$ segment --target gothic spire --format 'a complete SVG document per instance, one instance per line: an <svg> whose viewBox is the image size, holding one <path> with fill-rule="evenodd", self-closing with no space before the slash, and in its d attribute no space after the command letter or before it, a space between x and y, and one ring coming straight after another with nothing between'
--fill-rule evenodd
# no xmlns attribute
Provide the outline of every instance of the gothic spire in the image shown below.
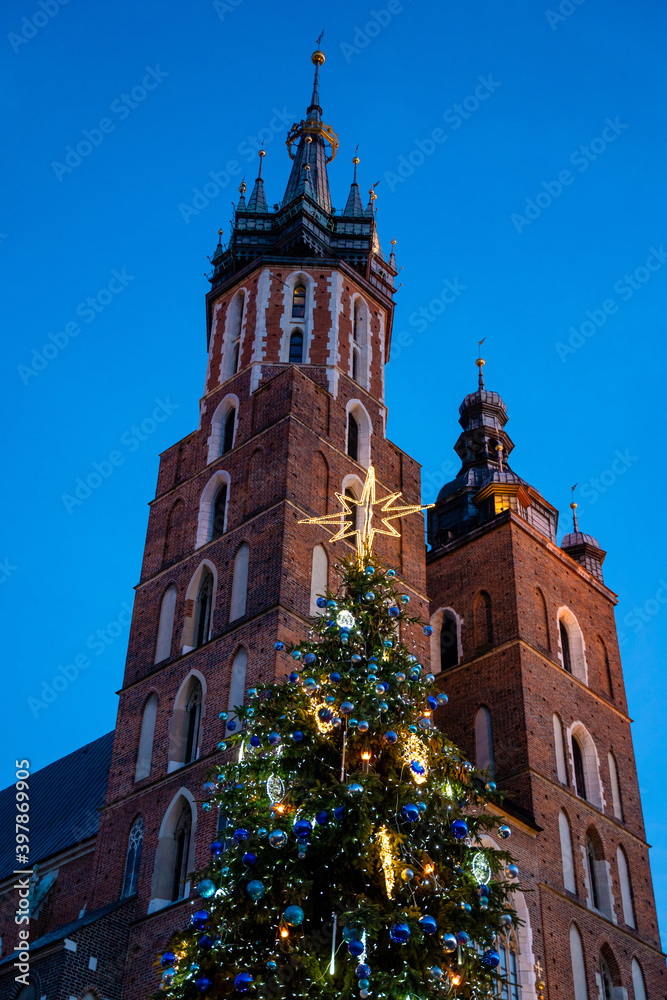
<svg viewBox="0 0 667 1000"><path fill-rule="evenodd" d="M357 168L360 161L356 153L353 159L354 169L354 173L353 180L345 208L343 214L345 216L363 216L364 212L360 196L359 187L357 179Z"/></svg>
<svg viewBox="0 0 667 1000"><path fill-rule="evenodd" d="M247 188L246 183L244 178L241 184L238 189L240 194L239 202L236 206L236 211L239 212L246 211L245 195Z"/></svg>
<svg viewBox="0 0 667 1000"><path fill-rule="evenodd" d="M259 154L259 170L248 204L248 212L267 212L268 208L265 195L262 173L263 158L266 154L265 149L260 149Z"/></svg>
<svg viewBox="0 0 667 1000"><path fill-rule="evenodd" d="M319 89L319 79L320 67L325 61L324 53L318 48L311 57L315 68L313 91L306 118L292 126L287 137L287 148L293 163L283 202L283 206L305 194L314 199L326 212L331 212L332 208L327 172L327 164L334 158L338 145L338 138L332 128L322 122ZM304 167L308 165L310 175L307 182ZM295 153L292 148L296 142L297 146Z"/></svg>

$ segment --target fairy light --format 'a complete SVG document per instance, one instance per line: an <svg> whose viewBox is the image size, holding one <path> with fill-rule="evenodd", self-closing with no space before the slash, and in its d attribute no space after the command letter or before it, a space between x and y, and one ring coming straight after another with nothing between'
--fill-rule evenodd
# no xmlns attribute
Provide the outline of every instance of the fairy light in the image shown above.
<svg viewBox="0 0 667 1000"><path fill-rule="evenodd" d="M411 773L414 780L417 785L424 784L428 779L428 758L426 750L418 736L412 733L405 741L402 756L404 763L410 767L413 761L418 762L424 770L421 774L416 773L411 769Z"/></svg>
<svg viewBox="0 0 667 1000"><path fill-rule="evenodd" d="M394 861L390 838L386 827L383 826L378 833L380 856L385 881L387 896L391 897L395 882L394 865Z"/></svg>

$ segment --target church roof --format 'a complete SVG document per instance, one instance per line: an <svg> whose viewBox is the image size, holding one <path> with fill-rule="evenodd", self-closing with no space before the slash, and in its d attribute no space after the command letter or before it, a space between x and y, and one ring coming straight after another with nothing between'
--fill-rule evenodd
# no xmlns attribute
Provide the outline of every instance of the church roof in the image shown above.
<svg viewBox="0 0 667 1000"><path fill-rule="evenodd" d="M595 537L581 532L572 532L564 536L561 543L561 548L565 549L575 547L583 544L587 544L597 548L601 548L599 543Z"/></svg>
<svg viewBox="0 0 667 1000"><path fill-rule="evenodd" d="M98 829L99 811L104 802L114 733L110 732L30 775L29 782L30 810L30 866L35 864L95 835ZM16 806L16 788L12 785L0 791L0 829L13 829ZM17 869L15 847L12 839L7 838L0 854L0 880Z"/></svg>

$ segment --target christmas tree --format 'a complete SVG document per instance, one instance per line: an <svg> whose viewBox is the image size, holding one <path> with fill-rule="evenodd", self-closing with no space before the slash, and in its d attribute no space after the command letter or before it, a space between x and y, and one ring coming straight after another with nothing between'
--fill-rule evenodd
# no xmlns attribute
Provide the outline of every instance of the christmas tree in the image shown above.
<svg viewBox="0 0 667 1000"><path fill-rule="evenodd" d="M480 834L495 829L502 840L511 833L485 806L500 799L493 782L464 759L435 723L445 722L447 698L401 638L420 627L427 636L433 630L408 613L409 596L398 591L395 572L372 557L373 534L398 534L390 520L421 508L394 506L398 493L377 502L371 469L362 500L343 497L343 526L333 538L357 535L358 556L340 561L338 590L321 595L308 640L295 645L275 644L285 660L285 676L248 690L246 704L220 716L227 733L218 746L223 760L204 787L203 810L220 809L219 837L210 844L211 863L195 876L197 896L189 926L176 935L162 959L162 996L179 1000L248 996L260 998L363 998L488 997L503 988L495 942L516 920L509 900L518 872L507 853L481 845ZM363 528L347 518L353 502L362 507ZM373 515L380 502L384 528L373 528Z"/></svg>

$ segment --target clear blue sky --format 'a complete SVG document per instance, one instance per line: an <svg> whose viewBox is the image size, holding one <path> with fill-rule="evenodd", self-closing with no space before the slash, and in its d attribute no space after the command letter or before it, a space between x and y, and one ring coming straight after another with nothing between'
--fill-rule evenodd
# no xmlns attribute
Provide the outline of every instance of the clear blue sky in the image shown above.
<svg viewBox="0 0 667 1000"><path fill-rule="evenodd" d="M46 16L35 0L5 0L0 34L3 149L0 254L3 282L5 477L0 547L6 707L3 719L2 785L11 781L14 757L30 757L34 769L113 728L127 638L122 604L132 602L160 451L195 428L205 368L204 277L220 225L226 230L240 176L224 181L230 160L252 180L256 137L266 138L265 177L270 202L281 200L289 170L282 120L302 116L309 96L313 40L325 26L322 98L326 118L340 134L340 152L329 170L334 203L343 207L351 177L351 157L358 142L362 191L379 179L377 207L383 247L395 236L401 271L394 336L405 344L387 372L390 437L424 464L426 501L453 471L458 403L475 384L475 342L486 335L487 385L501 392L510 410L514 468L566 514L571 484L580 482L581 524L607 547L606 581L618 594L625 674L658 899L667 895L664 787L667 613L665 549L662 377L667 287L664 162L666 123L664 42L667 11L654 1L586 0L568 17L547 17L545 3L409 0L363 4L349 0L300 8L266 0L68 4ZM83 652L92 663L35 717L27 702ZM61 497L116 451L121 461L87 499L68 510ZM87 647L87 638L110 623L117 636L108 646ZM209 203L190 213L195 191L210 182ZM86 138L91 145L79 163L66 152ZM150 423L157 399L167 402L163 423Z"/></svg>

